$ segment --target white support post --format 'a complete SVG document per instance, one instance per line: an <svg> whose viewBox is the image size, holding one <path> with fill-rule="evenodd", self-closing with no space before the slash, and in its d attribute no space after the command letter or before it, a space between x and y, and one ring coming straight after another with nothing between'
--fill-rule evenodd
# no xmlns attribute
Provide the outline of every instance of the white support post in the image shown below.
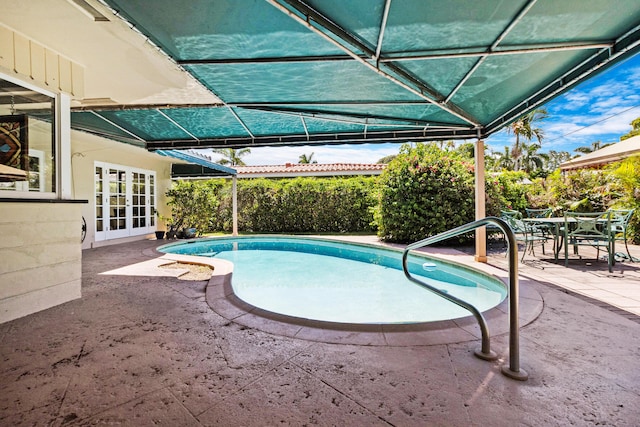
<svg viewBox="0 0 640 427"><path fill-rule="evenodd" d="M56 191L61 199L71 199L73 196L72 182L71 147L71 131L70 97L67 94L61 93L57 95L56 112L57 119L56 130L58 142L56 156L59 160L58 164L60 168L58 172L58 183L59 187Z"/></svg>
<svg viewBox="0 0 640 427"><path fill-rule="evenodd" d="M233 222L232 229L232 235L237 237L238 233L238 224L237 201L237 176L233 174L232 179L232 224Z"/></svg>
<svg viewBox="0 0 640 427"><path fill-rule="evenodd" d="M475 219L478 220L486 217L485 197L485 170L484 147L484 140L478 139L475 146ZM486 227L481 227L476 229L475 242L475 261L487 263L486 245Z"/></svg>

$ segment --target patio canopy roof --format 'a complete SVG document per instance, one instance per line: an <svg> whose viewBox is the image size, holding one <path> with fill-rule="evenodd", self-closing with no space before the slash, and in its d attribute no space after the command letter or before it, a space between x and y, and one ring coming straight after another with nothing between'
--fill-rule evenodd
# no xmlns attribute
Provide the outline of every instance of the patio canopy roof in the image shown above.
<svg viewBox="0 0 640 427"><path fill-rule="evenodd" d="M210 158L199 153L181 150L156 150L155 152L161 155L174 158L188 162L188 164L184 164L176 163L172 164L172 178L199 177L223 177L234 176L238 173L235 169L221 165L212 161Z"/></svg>
<svg viewBox="0 0 640 427"><path fill-rule="evenodd" d="M640 50L640 3L636 0L517 0L506 2L449 0L201 0L185 3L172 0L154 0L152 7L146 0L102 0L222 101L216 104L132 105L98 105L78 107L72 111L72 126L125 142L144 143L149 150L170 149L329 144L485 138L511 121L602 69Z"/></svg>

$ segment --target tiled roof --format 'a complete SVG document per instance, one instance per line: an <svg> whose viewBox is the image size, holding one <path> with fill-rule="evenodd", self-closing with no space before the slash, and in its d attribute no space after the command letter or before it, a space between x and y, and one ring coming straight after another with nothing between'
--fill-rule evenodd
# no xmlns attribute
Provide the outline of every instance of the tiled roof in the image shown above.
<svg viewBox="0 0 640 427"><path fill-rule="evenodd" d="M330 176L353 175L380 175L387 164L365 164L339 163L323 164L315 163L309 164L287 163L282 165L244 166L237 166L233 167L237 170L238 177L260 177L311 176Z"/></svg>

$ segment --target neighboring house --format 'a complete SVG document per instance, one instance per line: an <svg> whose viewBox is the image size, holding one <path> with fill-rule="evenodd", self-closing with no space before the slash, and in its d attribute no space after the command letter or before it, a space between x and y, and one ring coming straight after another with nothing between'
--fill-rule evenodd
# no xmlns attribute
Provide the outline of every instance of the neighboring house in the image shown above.
<svg viewBox="0 0 640 427"><path fill-rule="evenodd" d="M0 323L60 304L81 296L81 250L103 245L147 238L156 230L160 217L156 212L168 215L164 195L171 182L172 170L195 162L200 173L208 167L228 176L235 171L198 159L165 157L178 153L169 151L162 155L146 151L144 143L132 137L129 145L74 129L70 110L100 103L160 103L182 99L191 103L220 102L141 37L125 26L121 20L100 20L98 11L83 10L70 0L31 0L13 3L0 18L0 164L27 172L27 178L13 178L3 172L0 180ZM96 115L94 120L106 120Z"/></svg>
<svg viewBox="0 0 640 427"><path fill-rule="evenodd" d="M235 166L238 178L279 178L305 176L327 176L380 175L386 166L386 164L374 164L340 163L326 164L312 163L308 164L298 163L287 163L283 165L247 166Z"/></svg>
<svg viewBox="0 0 640 427"><path fill-rule="evenodd" d="M640 154L640 135L638 135L613 144L563 163L560 166L561 171L565 171L577 169L590 168L598 168L608 164L622 160L631 156Z"/></svg>

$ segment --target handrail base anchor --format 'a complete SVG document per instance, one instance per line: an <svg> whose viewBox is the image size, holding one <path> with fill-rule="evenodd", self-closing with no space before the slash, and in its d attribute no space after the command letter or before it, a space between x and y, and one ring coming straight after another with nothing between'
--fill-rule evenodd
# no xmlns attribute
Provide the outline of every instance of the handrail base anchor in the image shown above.
<svg viewBox="0 0 640 427"><path fill-rule="evenodd" d="M528 373L525 371L521 369L517 372L512 370L507 366L503 366L500 371L506 376L512 379L522 381L526 381L528 378Z"/></svg>
<svg viewBox="0 0 640 427"><path fill-rule="evenodd" d="M479 348L474 351L474 355L479 358L483 360L490 361L497 360L498 356L495 352L491 350L490 349L488 353L482 351L482 348Z"/></svg>

